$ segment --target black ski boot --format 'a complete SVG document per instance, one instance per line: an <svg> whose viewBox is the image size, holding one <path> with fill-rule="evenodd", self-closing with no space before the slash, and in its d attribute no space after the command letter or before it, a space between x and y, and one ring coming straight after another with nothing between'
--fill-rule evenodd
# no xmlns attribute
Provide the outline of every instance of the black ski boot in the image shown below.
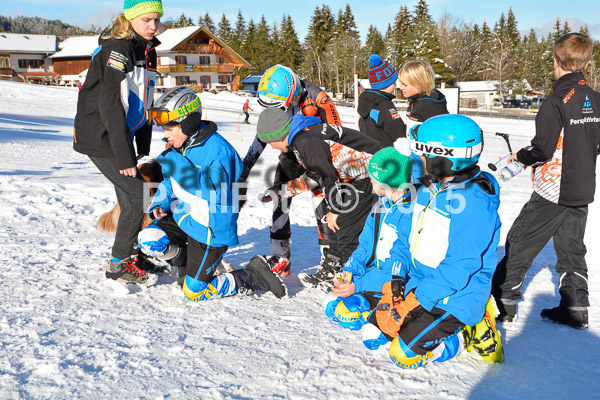
<svg viewBox="0 0 600 400"><path fill-rule="evenodd" d="M567 307L560 306L550 309L542 309L540 316L544 319L553 322L569 326L578 329L584 329L588 328L588 310L584 307L571 308Z"/></svg>
<svg viewBox="0 0 600 400"><path fill-rule="evenodd" d="M498 310L499 311L496 320L500 322L511 322L516 318L517 308L515 300L499 299L495 299Z"/></svg>
<svg viewBox="0 0 600 400"><path fill-rule="evenodd" d="M265 257L256 255L252 258L245 269L254 273L250 278L249 284L253 290L265 290L265 288L279 298L286 296L288 290L278 275L271 270L267 260Z"/></svg>
<svg viewBox="0 0 600 400"><path fill-rule="evenodd" d="M299 278L302 284L307 287L319 288L327 292L333 285L332 279L341 268L340 258L328 252L323 263L322 268L313 274L304 273L299 275Z"/></svg>

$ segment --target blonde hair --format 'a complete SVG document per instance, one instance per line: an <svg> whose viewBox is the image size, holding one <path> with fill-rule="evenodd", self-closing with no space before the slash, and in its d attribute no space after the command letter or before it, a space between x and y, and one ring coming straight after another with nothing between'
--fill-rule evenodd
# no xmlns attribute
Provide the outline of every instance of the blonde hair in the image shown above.
<svg viewBox="0 0 600 400"><path fill-rule="evenodd" d="M425 93L430 96L435 88L435 77L433 69L427 61L421 60L412 60L405 63L401 68L399 72L399 76L401 80L405 80L409 84L417 88L420 93Z"/></svg>
<svg viewBox="0 0 600 400"><path fill-rule="evenodd" d="M563 70L573 72L580 72L584 70L591 57L593 46L592 41L586 36L580 33L574 33L573 32L565 35L558 39L554 45L553 52L553 56L557 63Z"/></svg>
<svg viewBox="0 0 600 400"><path fill-rule="evenodd" d="M136 34L129 20L125 18L124 14L120 14L117 18L115 18L107 30L107 34L102 36L103 39L130 39Z"/></svg>

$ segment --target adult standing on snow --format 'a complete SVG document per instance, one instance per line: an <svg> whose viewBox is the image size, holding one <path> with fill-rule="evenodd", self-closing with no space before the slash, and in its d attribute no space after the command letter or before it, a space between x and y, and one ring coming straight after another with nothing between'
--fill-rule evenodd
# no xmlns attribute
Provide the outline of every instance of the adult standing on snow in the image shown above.
<svg viewBox="0 0 600 400"><path fill-rule="evenodd" d="M360 131L379 142L384 147L392 147L397 138L406 137L406 127L397 109L392 101L395 97L396 82L398 74L394 67L390 65L387 61L383 61L379 55L374 54L369 58L370 68L368 69L369 81L372 88L366 90L360 95L358 100L359 126Z"/></svg>
<svg viewBox="0 0 600 400"><path fill-rule="evenodd" d="M151 106L154 92L157 60L155 49L160 43L155 37L163 13L161 0L125 0L124 11L100 37L98 48L94 51L87 78L79 93L74 131L74 151L87 155L105 177L114 185L121 212L112 251L112 258L107 265L106 277L128 283L148 284L148 275L138 268L138 258L134 251L138 233L141 228L145 207L143 200L144 182L136 167L139 159L150 153L151 127L146 120L146 111Z"/></svg>
<svg viewBox="0 0 600 400"><path fill-rule="evenodd" d="M249 124L249 112L247 111L252 110L252 111L254 110L250 108L249 104L249 100L247 99L243 105L243 110L245 114L245 118L244 122L245 124Z"/></svg>

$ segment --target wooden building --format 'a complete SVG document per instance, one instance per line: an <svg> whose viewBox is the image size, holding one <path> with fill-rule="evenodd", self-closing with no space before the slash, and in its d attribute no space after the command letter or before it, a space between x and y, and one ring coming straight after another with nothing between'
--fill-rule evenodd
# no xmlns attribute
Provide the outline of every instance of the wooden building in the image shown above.
<svg viewBox="0 0 600 400"><path fill-rule="evenodd" d="M59 44L59 51L49 57L49 66L52 71L60 76L61 84L66 85L76 85L82 82L82 72L87 70L91 62L91 57L94 50L99 46L98 43L99 35L94 36L86 36L72 37L68 38Z"/></svg>
<svg viewBox="0 0 600 400"><path fill-rule="evenodd" d="M58 76L48 71L47 64L47 57L57 51L57 39L55 35L16 34L0 32L0 79L6 79L36 83L51 84L56 84Z"/></svg>
<svg viewBox="0 0 600 400"><path fill-rule="evenodd" d="M179 85L188 85L193 86L197 85L202 89L237 90L240 83L240 75L244 69L250 69L250 64L226 44L204 27L198 26L168 29L157 37L162 43L157 49L159 77L157 83L157 88L169 88Z"/></svg>

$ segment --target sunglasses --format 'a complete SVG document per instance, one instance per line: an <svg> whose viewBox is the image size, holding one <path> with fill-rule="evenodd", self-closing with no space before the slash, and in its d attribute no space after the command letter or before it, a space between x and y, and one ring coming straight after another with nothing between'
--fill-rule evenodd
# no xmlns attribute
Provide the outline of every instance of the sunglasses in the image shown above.
<svg viewBox="0 0 600 400"><path fill-rule="evenodd" d="M152 107L148 111L148 119L152 120L156 125L160 126L186 115L187 115L196 110L201 106L201 102L199 98L197 98L190 103L183 106L172 111L170 111L165 108Z"/></svg>

